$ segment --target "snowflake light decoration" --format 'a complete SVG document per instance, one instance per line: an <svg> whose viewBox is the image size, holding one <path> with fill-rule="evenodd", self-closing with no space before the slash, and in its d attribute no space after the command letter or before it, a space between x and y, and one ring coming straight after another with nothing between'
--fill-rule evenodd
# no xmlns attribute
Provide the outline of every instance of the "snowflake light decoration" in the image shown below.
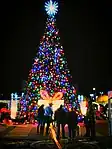
<svg viewBox="0 0 112 149"><path fill-rule="evenodd" d="M52 17L53 16L57 13L58 9L58 4L55 0L54 2L51 0L50 1L45 3L45 9L48 15Z"/></svg>

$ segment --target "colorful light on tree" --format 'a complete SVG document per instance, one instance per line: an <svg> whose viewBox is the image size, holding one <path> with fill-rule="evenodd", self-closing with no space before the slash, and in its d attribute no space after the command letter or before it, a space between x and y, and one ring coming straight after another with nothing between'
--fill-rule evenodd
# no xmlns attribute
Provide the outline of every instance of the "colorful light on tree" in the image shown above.
<svg viewBox="0 0 112 149"><path fill-rule="evenodd" d="M30 111L32 108L34 112L35 111L37 104L38 100L41 99L40 91L43 90L45 90L48 94L51 98L52 97L57 93L61 92L63 95L62 100L65 100L65 102L69 102L72 103L75 98L75 88L72 84L72 76L71 78L70 72L68 68L66 59L65 59L63 47L60 43L60 40L59 31L56 27L56 21L55 17L54 17L58 10L58 5L56 2L52 2L51 0L49 2L45 3L45 8L48 15L44 36L42 38L40 42L40 44L37 55L34 59L34 61L32 67L32 68L29 73L29 77L28 78L26 91L30 98L29 103L28 103L30 106Z"/></svg>

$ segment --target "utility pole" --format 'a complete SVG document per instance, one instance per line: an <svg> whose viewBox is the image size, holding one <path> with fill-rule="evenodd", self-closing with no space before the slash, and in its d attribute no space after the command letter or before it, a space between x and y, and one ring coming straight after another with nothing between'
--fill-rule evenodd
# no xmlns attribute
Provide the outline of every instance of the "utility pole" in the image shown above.
<svg viewBox="0 0 112 149"><path fill-rule="evenodd" d="M109 91L108 94L108 124L109 136L112 136L112 91Z"/></svg>

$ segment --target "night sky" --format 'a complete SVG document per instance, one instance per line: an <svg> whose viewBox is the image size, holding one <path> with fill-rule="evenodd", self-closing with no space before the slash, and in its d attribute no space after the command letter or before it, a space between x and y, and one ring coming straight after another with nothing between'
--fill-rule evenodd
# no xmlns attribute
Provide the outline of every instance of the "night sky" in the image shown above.
<svg viewBox="0 0 112 149"><path fill-rule="evenodd" d="M91 91L94 86L99 90L106 90L111 89L112 85L112 75L111 71L112 67L111 65L112 61L111 51L112 47L111 40L112 29L111 23L112 15L111 4L107 1L98 3L98 1L95 2L94 0L92 2L86 1L74 1L69 1L59 0L59 11L57 17L57 27L60 31L61 43L63 45L69 68L73 77L73 83L77 85L78 89L81 93ZM2 43L1 41L0 59L1 63L0 78L0 92L6 94L12 92L20 92L22 85L22 80L27 80L28 73L32 66L33 59L36 55L38 48L40 40L44 34L45 24L47 16L44 10L44 4L45 0L37 0L33 1L13 1L5 2L1 4L1 33Z"/></svg>

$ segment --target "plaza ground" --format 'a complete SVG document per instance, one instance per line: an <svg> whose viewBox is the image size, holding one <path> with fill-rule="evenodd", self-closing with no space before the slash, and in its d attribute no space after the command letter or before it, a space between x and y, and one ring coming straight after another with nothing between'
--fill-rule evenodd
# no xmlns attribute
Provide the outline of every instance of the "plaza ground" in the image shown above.
<svg viewBox="0 0 112 149"><path fill-rule="evenodd" d="M22 138L31 139L38 140L43 138L43 136L45 140L46 137L45 136L37 135L36 130L37 125L35 124L28 124L24 125L18 125L8 126L10 127L6 126L0 125L0 137L7 138ZM96 136L108 136L108 125L107 121L103 121L99 120L98 122L97 120L96 127ZM85 134L85 127L83 126L81 126L79 132L79 137L83 137ZM67 126L65 127L66 137L68 137L68 130Z"/></svg>
<svg viewBox="0 0 112 149"><path fill-rule="evenodd" d="M45 147L47 141L47 145L50 140L50 144L49 148L51 148L55 149L56 146L54 142L49 136L47 137L36 133L36 125L30 124L26 124L28 125L16 125L7 127L7 126L0 125L0 149L10 148L19 149L24 148L31 149L32 144L33 146L33 148L38 148L37 146L39 145L39 141L40 142L45 145L43 146ZM96 126L96 136L95 140L92 140L89 138L86 138L84 136L85 132L85 128L84 127L80 127L79 136L75 138L76 142L74 145L81 144L79 143L84 142L87 144L91 144L93 147L93 144L95 144L99 145L101 149L108 149L106 148L112 149L112 137L107 137L108 133L108 125L107 121L97 121ZM67 140L69 139L61 139L60 142L61 146L68 143L64 143L69 141ZM68 131L67 126L65 127L66 137L68 136ZM43 148L44 147L39 147L39 148ZM91 140L87 140L89 139Z"/></svg>

